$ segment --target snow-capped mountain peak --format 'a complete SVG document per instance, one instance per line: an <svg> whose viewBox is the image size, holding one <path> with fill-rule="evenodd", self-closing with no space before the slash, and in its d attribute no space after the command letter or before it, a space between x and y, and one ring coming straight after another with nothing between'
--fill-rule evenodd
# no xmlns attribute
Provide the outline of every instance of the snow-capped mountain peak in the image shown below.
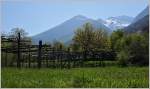
<svg viewBox="0 0 150 89"><path fill-rule="evenodd" d="M104 25L113 30L120 29L121 29L127 26L132 22L133 18L134 17L131 17L123 15L124 16L110 17L105 20L103 20L103 23ZM100 20L97 20L102 22L102 20L98 19Z"/></svg>

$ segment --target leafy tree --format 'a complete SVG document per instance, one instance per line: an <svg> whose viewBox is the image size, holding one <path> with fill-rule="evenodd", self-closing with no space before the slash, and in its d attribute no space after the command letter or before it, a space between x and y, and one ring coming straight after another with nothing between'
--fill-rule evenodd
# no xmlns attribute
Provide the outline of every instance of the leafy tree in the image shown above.
<svg viewBox="0 0 150 89"><path fill-rule="evenodd" d="M82 51L80 46L78 44L74 43L73 43L68 46L72 49L70 50L74 52L81 51Z"/></svg>
<svg viewBox="0 0 150 89"><path fill-rule="evenodd" d="M76 32L75 31L75 35L73 39L74 43L79 44L77 45L81 46L82 50L85 51L89 51L94 48L92 48L93 46L94 33L94 29L90 23L86 23L85 26L84 24L82 28L78 28Z"/></svg>
<svg viewBox="0 0 150 89"><path fill-rule="evenodd" d="M26 33L25 30L21 28L13 28L10 33L10 34L5 35L9 37L7 38L18 38L18 33L20 33L21 39L22 40L28 40L29 42L22 43L22 42L21 40L21 44L24 44L22 46L31 44L31 37L30 39L27 35L27 31ZM4 54L2 55L6 55L5 54L10 55L7 57L7 63L8 65L12 65L14 61L16 61L17 56L15 55L17 54L11 53L6 53ZM16 48L18 44L17 43L14 39L14 42L4 42L2 46L2 47L7 48ZM4 57L2 61L6 61L6 60ZM22 52L21 54L23 54Z"/></svg>
<svg viewBox="0 0 150 89"><path fill-rule="evenodd" d="M31 43L31 39L32 38L28 37L28 34L24 29L20 28L14 28L12 29L11 30L11 31L9 35L10 39L11 37L15 38L18 38L18 33L20 33L21 40L25 40L30 42L26 42L23 44L27 45L30 45ZM15 43L11 44L14 46L17 44Z"/></svg>
<svg viewBox="0 0 150 89"><path fill-rule="evenodd" d="M124 65L126 65L122 63L126 63L127 66L127 64L140 65L148 65L148 42L147 37L146 37L141 34L137 33L132 33L134 34L129 34L125 36L124 36L120 39L119 40L115 45L116 47L117 45L117 49L116 49L118 52L117 57L120 64Z"/></svg>
<svg viewBox="0 0 150 89"><path fill-rule="evenodd" d="M130 38L131 36L131 40L132 40L129 45L129 48L127 49L130 49L130 55L132 55L130 61L132 64L141 65L148 65L148 60L149 62L148 58L149 60L148 56L149 58L148 48L148 44L146 38L140 34L136 33L129 36Z"/></svg>
<svg viewBox="0 0 150 89"><path fill-rule="evenodd" d="M65 45L61 42L56 40L53 42L53 47L57 50L64 50L65 49Z"/></svg>
<svg viewBox="0 0 150 89"><path fill-rule="evenodd" d="M94 42L93 46L95 46L92 48L96 48L93 50L96 50L107 49L105 48L109 49L109 47L111 44L110 45L110 40L109 40L107 32L104 30L99 29L95 31L94 35L93 44Z"/></svg>
<svg viewBox="0 0 150 89"><path fill-rule="evenodd" d="M110 44L111 46L110 39L109 40L108 35L106 31L105 30L97 29L93 28L91 24L89 23L85 23L87 24L84 24L82 28L78 28L76 32L75 33L73 40L74 44L74 47L79 50L80 48L81 46L81 48L84 53L84 59L86 59L87 53L87 52L98 51L104 49L104 50L109 49L110 49Z"/></svg>
<svg viewBox="0 0 150 89"><path fill-rule="evenodd" d="M28 33L27 32L26 33L24 29L20 28L13 28L12 30L11 28L10 36L13 37L18 37L18 33L20 33L20 35L22 38L27 37Z"/></svg>
<svg viewBox="0 0 150 89"><path fill-rule="evenodd" d="M111 34L110 38L111 42L111 47L113 50L120 51L121 49L120 43L122 38L123 36L124 38L124 32L120 29L119 29L115 31Z"/></svg>
<svg viewBox="0 0 150 89"><path fill-rule="evenodd" d="M117 55L118 60L118 64L122 66L127 66L128 62L130 56L129 51L125 50L121 50Z"/></svg>
<svg viewBox="0 0 150 89"><path fill-rule="evenodd" d="M84 24L82 28L78 28L76 32L75 31L75 35L73 39L74 43L75 44L81 47L83 51L90 51L99 50L107 48L108 49L110 45L111 45L110 40L108 37L108 35L106 31L105 30L97 29L93 28L91 24L89 23L85 23L87 24Z"/></svg>

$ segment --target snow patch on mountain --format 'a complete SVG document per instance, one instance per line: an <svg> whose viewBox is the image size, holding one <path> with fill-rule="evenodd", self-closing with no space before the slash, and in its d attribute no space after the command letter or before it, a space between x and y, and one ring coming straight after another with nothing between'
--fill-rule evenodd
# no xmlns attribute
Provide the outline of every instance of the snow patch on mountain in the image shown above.
<svg viewBox="0 0 150 89"><path fill-rule="evenodd" d="M128 26L129 25L130 25L133 20L133 17L125 16L124 14L124 16L110 17L105 20L99 19L98 21L102 22L103 24L112 30L121 29Z"/></svg>

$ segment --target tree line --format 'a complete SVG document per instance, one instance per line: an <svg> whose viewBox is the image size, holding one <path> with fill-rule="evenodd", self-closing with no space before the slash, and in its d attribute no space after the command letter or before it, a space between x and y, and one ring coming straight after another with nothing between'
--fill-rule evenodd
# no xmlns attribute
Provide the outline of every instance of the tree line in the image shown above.
<svg viewBox="0 0 150 89"><path fill-rule="evenodd" d="M74 50L74 51L78 51L80 50L85 51L85 53L89 51L93 51L102 50L106 51L107 50L113 50L117 52L116 61L117 61L119 65L123 66L136 65L141 66L145 65L149 65L149 33L145 32L141 33L131 33L129 34L125 32L124 31L123 29L119 29L114 31L110 34L107 32L105 31L107 30L97 29L93 28L91 24L89 23L87 23L83 25L83 27L77 29L73 38L73 42L72 47Z"/></svg>
<svg viewBox="0 0 150 89"><path fill-rule="evenodd" d="M129 34L125 33L123 29L119 29L114 31L111 33L109 33L105 30L101 29L97 29L92 26L93 25L89 23L85 23L84 25L76 30L71 42L69 45L65 45L63 42L57 41L57 40L52 43L44 43L50 45L56 49L59 50L68 50L68 49L73 52L84 52L84 56L85 60L88 52L101 51L107 51L109 50L114 51L118 54L117 55L115 59L117 63L121 66L125 66L136 65L141 66L150 64L149 63L149 33L131 33ZM31 38L27 36L27 32L25 32L25 30L19 28L15 28L11 30L11 34L9 36L13 37L17 37L17 32L21 33L21 37L24 39L30 39L31 41ZM15 43L9 43L11 44L3 43L2 42L2 46L6 46L4 47L16 45ZM7 34L2 34L2 36L5 36ZM27 43L30 44L32 43Z"/></svg>

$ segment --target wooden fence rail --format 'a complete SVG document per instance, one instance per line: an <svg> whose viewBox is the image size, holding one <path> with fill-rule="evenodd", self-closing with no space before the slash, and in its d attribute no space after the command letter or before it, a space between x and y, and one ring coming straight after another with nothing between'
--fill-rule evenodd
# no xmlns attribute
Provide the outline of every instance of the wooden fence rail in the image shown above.
<svg viewBox="0 0 150 89"><path fill-rule="evenodd" d="M42 40L39 41L39 45L31 45L27 43L31 41L30 40L26 40L21 38L20 33L18 33L18 37L16 38L5 37L1 37L2 41L2 48L1 46L2 53L5 53L5 57L2 58L5 58L1 60L5 60L5 66L8 66L8 57L9 59L8 53L15 55L17 55L17 60L15 61L13 61L13 66L15 66L19 68L26 66L27 67L28 65L29 69L31 67L35 67L39 68L44 67L61 68L69 68L74 67L77 65L83 68L85 60L86 61L103 61L103 59L108 60L114 60L116 55L117 54L113 51L102 51L86 52L71 52L69 47L67 50L64 50L60 48L60 50L57 50L50 45L42 45ZM16 43L16 46L7 46L3 45L6 43Z"/></svg>

